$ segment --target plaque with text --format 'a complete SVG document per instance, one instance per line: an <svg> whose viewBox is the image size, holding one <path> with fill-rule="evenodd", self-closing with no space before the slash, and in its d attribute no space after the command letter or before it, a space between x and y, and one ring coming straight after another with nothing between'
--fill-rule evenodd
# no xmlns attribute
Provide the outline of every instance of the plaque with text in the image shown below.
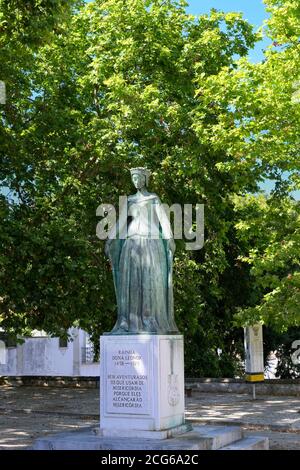
<svg viewBox="0 0 300 470"><path fill-rule="evenodd" d="M146 344L132 344L128 343L124 347L120 341L120 345L115 343L107 344L106 357L106 392L106 413L131 414L135 414L142 415L149 414L149 346Z"/></svg>

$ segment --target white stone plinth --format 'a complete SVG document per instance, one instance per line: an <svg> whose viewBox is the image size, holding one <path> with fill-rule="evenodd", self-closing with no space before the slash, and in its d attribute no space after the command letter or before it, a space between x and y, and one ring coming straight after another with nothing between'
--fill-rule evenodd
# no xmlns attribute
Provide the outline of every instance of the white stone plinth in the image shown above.
<svg viewBox="0 0 300 470"><path fill-rule="evenodd" d="M184 376L183 335L154 335L142 334L140 335L105 335L101 337L101 345L100 400L100 427L102 436L122 435L128 431L132 435L132 430L149 431L161 431L181 427L184 423Z"/></svg>

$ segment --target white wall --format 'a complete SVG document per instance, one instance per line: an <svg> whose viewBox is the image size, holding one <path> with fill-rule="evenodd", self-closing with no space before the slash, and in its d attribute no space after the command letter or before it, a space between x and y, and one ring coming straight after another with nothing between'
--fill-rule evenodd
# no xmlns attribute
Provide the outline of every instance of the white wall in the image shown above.
<svg viewBox="0 0 300 470"><path fill-rule="evenodd" d="M92 363L88 364L81 364L80 371L80 376L93 377L99 377L100 375L100 363Z"/></svg>
<svg viewBox="0 0 300 470"><path fill-rule="evenodd" d="M33 337L25 339L25 342L15 348L7 348L1 351L0 370L0 375L5 376L99 376L100 371L100 367L99 363L82 363L82 348L87 347L88 337L86 332L74 328L70 332L74 340L68 342L67 348L59 348L59 339L47 337L43 332L40 337L36 331Z"/></svg>
<svg viewBox="0 0 300 470"><path fill-rule="evenodd" d="M22 356L21 367L19 368L18 375L27 375L31 376L36 375L47 375L69 376L73 375L73 343L69 342L67 348L59 348L59 339L57 338L33 337L35 338L27 338L24 344L17 347L22 349Z"/></svg>
<svg viewBox="0 0 300 470"><path fill-rule="evenodd" d="M5 376L9 376L9 375L13 376L17 375L17 349L15 348L6 348L1 350L0 371L0 377L1 375Z"/></svg>

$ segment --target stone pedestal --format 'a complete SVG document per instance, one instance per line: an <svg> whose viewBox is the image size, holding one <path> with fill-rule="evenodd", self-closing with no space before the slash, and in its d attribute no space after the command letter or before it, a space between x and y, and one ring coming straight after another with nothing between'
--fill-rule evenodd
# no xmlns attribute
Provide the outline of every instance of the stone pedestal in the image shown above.
<svg viewBox="0 0 300 470"><path fill-rule="evenodd" d="M100 387L100 433L104 436L159 438L163 439L187 430L184 425L184 376L183 335L157 335L141 334L139 335L106 335L101 337L101 353L100 360L101 364Z"/></svg>

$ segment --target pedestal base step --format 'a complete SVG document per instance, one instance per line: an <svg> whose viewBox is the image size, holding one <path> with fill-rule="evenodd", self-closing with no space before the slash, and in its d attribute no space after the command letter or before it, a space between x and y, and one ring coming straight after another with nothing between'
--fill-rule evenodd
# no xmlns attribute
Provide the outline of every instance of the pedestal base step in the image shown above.
<svg viewBox="0 0 300 470"><path fill-rule="evenodd" d="M168 439L187 433L193 429L191 424L183 424L169 429L157 431L131 430L133 429L124 430L126 429L99 429L97 433L99 437L120 438L153 439L157 439L161 440Z"/></svg>
<svg viewBox="0 0 300 470"><path fill-rule="evenodd" d="M152 439L137 437L110 437L100 436L97 430L89 428L85 430L61 433L37 439L31 448L34 450L173 450L267 450L269 447L268 439L252 437L243 438L241 428L237 426L207 426L196 426L190 431L180 435L165 439Z"/></svg>
<svg viewBox="0 0 300 470"><path fill-rule="evenodd" d="M269 450L269 442L268 438L262 437L246 437L242 439L224 447L218 450Z"/></svg>

